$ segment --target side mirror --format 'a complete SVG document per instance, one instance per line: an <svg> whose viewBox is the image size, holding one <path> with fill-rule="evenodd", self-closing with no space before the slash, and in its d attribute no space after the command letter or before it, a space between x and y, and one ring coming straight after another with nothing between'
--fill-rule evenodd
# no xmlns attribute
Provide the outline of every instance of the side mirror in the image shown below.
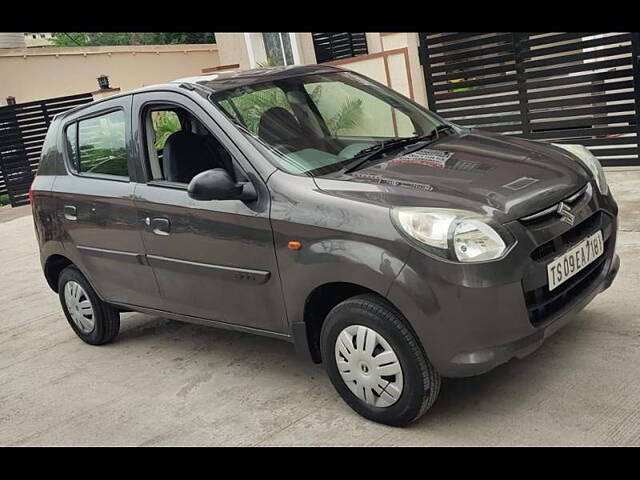
<svg viewBox="0 0 640 480"><path fill-rule="evenodd" d="M236 183L225 169L219 168L207 170L200 173L193 177L187 188L189 196L196 200L228 200L232 199L251 200L258 198L255 189L250 182L242 182Z"/></svg>

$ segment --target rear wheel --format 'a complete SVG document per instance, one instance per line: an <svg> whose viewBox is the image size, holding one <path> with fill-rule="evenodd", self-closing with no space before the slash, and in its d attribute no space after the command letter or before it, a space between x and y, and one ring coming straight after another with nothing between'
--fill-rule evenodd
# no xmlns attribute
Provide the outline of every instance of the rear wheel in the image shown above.
<svg viewBox="0 0 640 480"><path fill-rule="evenodd" d="M67 267L60 274L58 285L58 290L62 308L69 323L74 331L84 342L94 345L101 345L111 341L118 335L120 323L119 312L111 306L100 300L91 286L82 273L74 267Z"/></svg>
<svg viewBox="0 0 640 480"><path fill-rule="evenodd" d="M362 295L343 301L331 310L322 326L321 345L323 362L332 383L345 402L361 415L376 422L403 427L419 418L434 404L440 389L440 377L428 360L417 340L406 324L401 314L387 302L373 295Z"/></svg>

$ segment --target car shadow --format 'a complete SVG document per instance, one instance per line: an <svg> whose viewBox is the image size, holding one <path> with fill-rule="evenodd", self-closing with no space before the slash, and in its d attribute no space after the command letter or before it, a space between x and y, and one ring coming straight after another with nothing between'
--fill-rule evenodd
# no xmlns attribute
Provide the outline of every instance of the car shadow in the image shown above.
<svg viewBox="0 0 640 480"><path fill-rule="evenodd" d="M286 376L288 371L300 376L308 376L312 378L322 377L323 373L316 364L299 360L293 344L285 340L233 330L183 322L139 313L127 313L122 316L120 333L113 344L114 347L125 346L135 343L141 343L151 350L157 350L162 355L167 355L167 352L176 357L181 358L208 351L217 356L216 363L229 365L242 366L267 370L271 369L271 373Z"/></svg>
<svg viewBox="0 0 640 480"><path fill-rule="evenodd" d="M575 344L585 344L581 340L589 334L583 323L588 322L598 315L594 312L582 311L575 318L546 340L540 348L523 359L514 359L478 376L462 378L443 378L438 399L426 415L410 427L418 429L429 428L441 422L463 422L487 411L508 415L509 411L515 411L526 405L531 405L531 398L536 396L545 385L558 384L553 381L559 377L567 377L567 371L561 366L571 364L570 358L575 356Z"/></svg>
<svg viewBox="0 0 640 480"><path fill-rule="evenodd" d="M510 361L484 374L473 377L443 379L438 399L426 416L407 428L420 430L453 421L463 422L487 410L487 405L505 414L527 404L546 382L551 382L556 375L567 375L561 368L564 359L572 355L572 347L587 333L583 323L596 316L596 312L583 311L578 316L548 339L539 349L523 359ZM182 357L193 351L210 351L223 356L217 360L230 365L245 362L253 366L259 364L261 369L272 369L271 373L284 377L290 375L305 377L311 382L325 375L320 366L298 359L292 344L282 340L241 332L186 323L138 313L130 313L124 315L120 334L113 346L152 341L153 337L173 338L171 354ZM218 348L223 345L233 343L236 347L232 350ZM265 360L275 356L281 360L275 363ZM167 351L164 347L160 350L164 356ZM327 388L332 388L327 378Z"/></svg>
<svg viewBox="0 0 640 480"><path fill-rule="evenodd" d="M170 336L174 338L181 337L185 340L192 340L196 338L201 342L213 345L239 339L264 340L264 346L266 353L280 347L289 345L293 347L292 343L279 339L235 330L178 321L135 312L123 314L119 334L114 344L124 344L145 339L150 339L155 335ZM291 348L291 356L295 358L295 351Z"/></svg>

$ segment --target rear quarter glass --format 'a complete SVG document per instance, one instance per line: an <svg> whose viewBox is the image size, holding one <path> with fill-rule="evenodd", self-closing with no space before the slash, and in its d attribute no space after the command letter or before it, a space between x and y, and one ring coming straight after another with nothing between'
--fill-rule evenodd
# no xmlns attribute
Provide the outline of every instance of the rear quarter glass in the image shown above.
<svg viewBox="0 0 640 480"><path fill-rule="evenodd" d="M60 120L54 119L48 129L42 148L40 161L38 166L37 175L39 176L56 175L64 173L64 168L61 162L62 158L62 152L60 151L58 139L60 128Z"/></svg>

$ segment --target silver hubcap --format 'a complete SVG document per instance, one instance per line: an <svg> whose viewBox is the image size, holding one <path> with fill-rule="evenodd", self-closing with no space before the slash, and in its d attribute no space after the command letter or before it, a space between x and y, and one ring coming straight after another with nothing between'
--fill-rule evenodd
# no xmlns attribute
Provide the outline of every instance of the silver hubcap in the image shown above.
<svg viewBox="0 0 640 480"><path fill-rule="evenodd" d="M94 314L92 306L88 296L80 284L74 281L70 281L65 284L64 294L66 305L69 313L73 321L80 330L84 333L90 333L95 328Z"/></svg>
<svg viewBox="0 0 640 480"><path fill-rule="evenodd" d="M341 376L347 386L357 397L369 404L378 407L388 407L397 402L401 395L403 388L403 376L401 366L395 353L387 341L379 334L370 328L360 325L352 325L342 330L336 341L335 350L336 363Z"/></svg>

